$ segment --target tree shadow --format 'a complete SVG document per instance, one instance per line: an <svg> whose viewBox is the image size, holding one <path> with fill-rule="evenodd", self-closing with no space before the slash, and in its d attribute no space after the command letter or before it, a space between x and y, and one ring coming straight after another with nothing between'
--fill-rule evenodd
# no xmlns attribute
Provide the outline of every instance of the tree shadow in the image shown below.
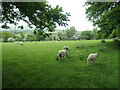
<svg viewBox="0 0 120 90"><path fill-rule="evenodd" d="M104 67L105 69L106 65L107 64L98 63L94 63L96 64L91 64L91 66L96 67L102 67L103 68Z"/></svg>

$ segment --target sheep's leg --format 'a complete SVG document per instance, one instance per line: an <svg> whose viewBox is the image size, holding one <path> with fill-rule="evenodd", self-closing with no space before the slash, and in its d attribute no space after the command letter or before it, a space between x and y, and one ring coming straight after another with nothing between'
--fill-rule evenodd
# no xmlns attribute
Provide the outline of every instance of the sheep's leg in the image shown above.
<svg viewBox="0 0 120 90"><path fill-rule="evenodd" d="M57 55L56 62L58 60L58 56Z"/></svg>
<svg viewBox="0 0 120 90"><path fill-rule="evenodd" d="M94 60L93 59L91 60L92 64L94 64Z"/></svg>
<svg viewBox="0 0 120 90"><path fill-rule="evenodd" d="M90 65L90 63L87 59L87 65Z"/></svg>
<svg viewBox="0 0 120 90"><path fill-rule="evenodd" d="M64 57L61 57L61 61L63 58Z"/></svg>
<svg viewBox="0 0 120 90"><path fill-rule="evenodd" d="M68 57L68 54L65 56Z"/></svg>
<svg viewBox="0 0 120 90"><path fill-rule="evenodd" d="M93 64L95 64L95 60L93 60Z"/></svg>
<svg viewBox="0 0 120 90"><path fill-rule="evenodd" d="M66 51L66 57L68 57L68 53Z"/></svg>

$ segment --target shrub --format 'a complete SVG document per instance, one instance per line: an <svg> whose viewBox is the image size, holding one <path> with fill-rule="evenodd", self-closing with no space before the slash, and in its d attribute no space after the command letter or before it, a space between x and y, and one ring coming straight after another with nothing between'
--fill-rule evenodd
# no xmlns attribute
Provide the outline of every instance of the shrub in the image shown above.
<svg viewBox="0 0 120 90"><path fill-rule="evenodd" d="M107 42L103 39L103 40L100 41L103 43Z"/></svg>
<svg viewBox="0 0 120 90"><path fill-rule="evenodd" d="M117 42L119 41L119 39L115 39L112 41Z"/></svg>

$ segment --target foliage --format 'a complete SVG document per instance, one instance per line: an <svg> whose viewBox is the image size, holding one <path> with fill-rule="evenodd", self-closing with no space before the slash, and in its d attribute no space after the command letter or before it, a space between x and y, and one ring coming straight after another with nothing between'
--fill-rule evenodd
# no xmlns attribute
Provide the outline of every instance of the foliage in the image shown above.
<svg viewBox="0 0 120 90"><path fill-rule="evenodd" d="M32 34L28 34L26 37L28 41L36 41L36 37Z"/></svg>
<svg viewBox="0 0 120 90"><path fill-rule="evenodd" d="M74 26L73 26L71 27L69 28L71 29L67 29L66 32L67 37L70 38L74 35L76 34L76 30Z"/></svg>
<svg viewBox="0 0 120 90"><path fill-rule="evenodd" d="M9 37L14 38L14 34L10 32L0 32L0 37L3 38L3 42L7 42L7 40Z"/></svg>
<svg viewBox="0 0 120 90"><path fill-rule="evenodd" d="M107 42L103 39L100 41L103 43Z"/></svg>
<svg viewBox="0 0 120 90"><path fill-rule="evenodd" d="M113 29L112 33L110 34L110 38L114 38L118 37L118 29Z"/></svg>
<svg viewBox="0 0 120 90"><path fill-rule="evenodd" d="M100 32L102 32L99 34L103 35L100 37L104 38L109 37L110 34L112 33L113 29L117 29L119 25L118 24L120 21L120 13L117 12L120 12L120 7L119 9L120 5L119 2L86 2L85 5L86 7L87 5L86 12L88 20L92 21L94 25L99 27L100 28Z"/></svg>
<svg viewBox="0 0 120 90"><path fill-rule="evenodd" d="M81 36L80 34L80 39L85 39L89 40L94 38L93 32L91 31L82 31Z"/></svg>
<svg viewBox="0 0 120 90"><path fill-rule="evenodd" d="M93 28L92 32L94 40L95 39L99 39L99 35L98 31L100 31L96 28Z"/></svg>
<svg viewBox="0 0 120 90"><path fill-rule="evenodd" d="M20 33L21 39L24 39L25 37L25 33L21 32Z"/></svg>
<svg viewBox="0 0 120 90"><path fill-rule="evenodd" d="M54 31L55 27L56 29L56 24L58 24L60 26L64 26L68 25L67 22L68 20L69 22L68 16L70 16L70 13L64 13L62 7L59 7L58 5L54 8L50 7L52 6L50 5L46 2L3 2L2 5L2 14L3 16L2 21L4 24L2 27L4 28L8 23L17 25L20 20L22 20L26 22L27 22L28 25L31 29L33 25L37 28L41 28L39 29L43 30L45 29L49 31ZM19 28L24 28L21 26L19 26Z"/></svg>
<svg viewBox="0 0 120 90"><path fill-rule="evenodd" d="M119 42L119 39L113 39L114 42Z"/></svg>
<svg viewBox="0 0 120 90"><path fill-rule="evenodd" d="M57 34L59 38L59 40L66 40L67 38L67 36L65 32L58 32L58 34Z"/></svg>

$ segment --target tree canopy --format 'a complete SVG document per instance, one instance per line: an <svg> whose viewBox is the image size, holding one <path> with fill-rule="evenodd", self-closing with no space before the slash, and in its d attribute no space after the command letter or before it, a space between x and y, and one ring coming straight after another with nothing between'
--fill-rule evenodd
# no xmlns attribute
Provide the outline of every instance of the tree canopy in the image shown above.
<svg viewBox="0 0 120 90"><path fill-rule="evenodd" d="M71 38L74 34L75 36L76 31L77 32L74 26L70 27L70 28L66 30L66 34L68 38Z"/></svg>
<svg viewBox="0 0 120 90"><path fill-rule="evenodd" d="M54 8L50 7L52 6L47 3L49 2L3 2L2 5L2 23L4 23L4 25L2 25L2 28L7 28L5 29L9 28L8 23L12 24L17 25L20 20L22 20L26 22L31 29L33 24L35 27L36 28L40 28L42 30L54 31L55 27L56 29L57 23L60 26L68 26L67 21L69 21L68 16L70 16L70 13L64 12L61 6L60 8L58 5ZM19 26L19 28L23 29L23 26Z"/></svg>
<svg viewBox="0 0 120 90"><path fill-rule="evenodd" d="M85 6L87 6L86 8L86 12L88 20L91 21L92 21L94 26L98 26L100 28L99 32L106 35L103 36L107 37L112 33L113 29L119 29L120 15L120 13L117 12L120 12L120 3L118 2L87 2L86 1Z"/></svg>

